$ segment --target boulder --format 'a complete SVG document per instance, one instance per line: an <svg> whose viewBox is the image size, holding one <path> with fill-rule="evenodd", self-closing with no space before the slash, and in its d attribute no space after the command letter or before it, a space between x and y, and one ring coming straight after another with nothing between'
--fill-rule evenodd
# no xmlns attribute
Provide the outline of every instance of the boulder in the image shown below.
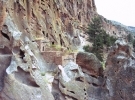
<svg viewBox="0 0 135 100"><path fill-rule="evenodd" d="M97 77L99 78L96 78L92 77L85 73L83 73L81 67L76 64L75 63L71 61L72 62L70 62L66 65L62 67L63 66L59 66L60 71L61 71L59 75L59 88L60 90L64 95L69 96L74 100L74 97L77 100L92 100L90 99L99 100L108 100L109 96L108 95L108 90L103 86L104 84L104 78L103 78L99 76Z"/></svg>
<svg viewBox="0 0 135 100"><path fill-rule="evenodd" d="M103 70L102 66L100 62L94 54L85 52L79 52L77 55L76 59L76 63L80 66L81 66L82 70L88 74L92 76L98 77L96 76L102 76L103 74Z"/></svg>

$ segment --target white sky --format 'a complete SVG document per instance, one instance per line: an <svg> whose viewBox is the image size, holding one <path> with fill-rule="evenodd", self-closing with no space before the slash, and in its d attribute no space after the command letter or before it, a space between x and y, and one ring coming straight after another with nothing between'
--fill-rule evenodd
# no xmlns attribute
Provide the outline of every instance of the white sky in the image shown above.
<svg viewBox="0 0 135 100"><path fill-rule="evenodd" d="M135 26L135 0L95 0L95 3L97 8L97 12L101 15L108 19L117 21L125 25L130 26Z"/></svg>

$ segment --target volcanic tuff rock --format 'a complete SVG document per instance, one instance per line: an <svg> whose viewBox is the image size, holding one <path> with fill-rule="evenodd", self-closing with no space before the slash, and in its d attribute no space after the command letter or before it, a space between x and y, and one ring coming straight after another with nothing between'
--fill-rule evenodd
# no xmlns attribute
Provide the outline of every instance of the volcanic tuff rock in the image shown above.
<svg viewBox="0 0 135 100"><path fill-rule="evenodd" d="M99 100L133 100L135 99L134 92L134 83L135 71L134 73L135 65L135 54L132 50L132 46L125 41L125 40L121 38L116 41L114 47L113 45L111 49L106 63L106 68L103 74L102 70L99 70L101 67L100 63L96 57L92 54L83 53L79 53L77 56L77 62L80 66L80 67L72 62L70 62L63 68L62 66L58 66L61 71L59 75L59 79L58 77L59 83L57 82L54 84L59 84L59 88L61 92L67 96L67 98L74 98L78 100L92 100L90 99ZM96 71L96 77L95 74L93 75L92 71ZM91 68L89 69L89 71L87 67ZM57 93L61 94L58 92L57 92Z"/></svg>
<svg viewBox="0 0 135 100"><path fill-rule="evenodd" d="M106 63L107 67L105 71L105 77L103 74L102 66L97 58L93 54L83 53L78 53L77 57L77 61L78 65L75 63L76 59L75 60L76 54L74 53L70 54L68 53L78 48L82 41L80 35L84 33L85 28L92 18L97 15L94 0L28 0L1 0L0 3L0 69L0 100L92 100L90 99L99 100L121 100L125 98L127 100L134 100L134 54L132 50L128 44L122 40L117 41L110 54ZM47 52L52 53L47 55L50 57L45 57ZM57 61L61 61L60 65L61 64L65 64L64 66L62 65L56 66L60 63ZM53 54L58 55L55 58Z"/></svg>
<svg viewBox="0 0 135 100"><path fill-rule="evenodd" d="M10 0L10 3L8 0L6 3L7 8L8 16L10 16L17 27L22 33L30 38L30 40L33 40L42 38L44 39L45 37L46 42L48 39L50 43L58 45L63 45L61 46L67 47L71 49L73 42L74 38L80 39L78 37L79 32L80 34L82 30L81 26L86 26L92 17L94 17L95 14L97 14L96 11L95 5L93 0L84 0L86 1L81 0L77 1L73 0L66 1L58 0L34 0L30 1L26 0Z"/></svg>
<svg viewBox="0 0 135 100"><path fill-rule="evenodd" d="M129 34L133 34L134 33L130 28L129 30L128 26L126 26L120 23L115 21L109 20L100 15L101 20L102 18L102 23L103 27L106 31L106 33L117 38L119 37L126 38L127 35Z"/></svg>
<svg viewBox="0 0 135 100"><path fill-rule="evenodd" d="M103 75L102 71L103 72L102 66L100 62L94 54L85 52L86 53L82 52L79 52L77 55L76 59L76 63L80 66L81 66L82 70L86 73L92 76L96 76L94 77L98 76L102 76Z"/></svg>
<svg viewBox="0 0 135 100"><path fill-rule="evenodd" d="M127 43L127 42L122 39L118 39L120 40L117 40L114 46L111 50L106 63L106 69L104 73L105 73L106 81L106 86L109 91L110 99L111 100L134 100L135 98L135 92L134 88L135 88L134 84L135 72L135 54L132 50L132 46Z"/></svg>
<svg viewBox="0 0 135 100"><path fill-rule="evenodd" d="M57 93L58 94L59 94L63 93L65 96L66 100L92 100L90 99L99 100L108 100L109 96L108 94L108 90L103 86L105 82L103 81L105 81L103 77L99 76L96 77L98 78L89 75L86 73L82 71L81 67L74 63L75 62L70 61L68 64L63 67L61 66L59 66L60 71L59 76L57 80L59 80L59 82L56 82L54 83L56 86L54 87L55 92L57 90ZM55 87L57 86L58 88L59 86L59 91L58 93L58 89ZM62 96L58 95L59 98L62 98ZM96 66L94 63L93 66ZM64 99L60 99L58 100L62 100Z"/></svg>
<svg viewBox="0 0 135 100"><path fill-rule="evenodd" d="M94 0L78 0L80 1L72 0L57 0L30 0L32 1L26 0L1 0L0 3L0 69L1 67L0 76L0 92L1 90L0 99L3 100L30 100L28 99L36 100L40 99L41 100L54 100L55 96L52 90L52 84L54 77L58 70L56 65L49 62L49 65L41 54L43 54L46 49L51 47L55 45L56 47L60 45L63 49L69 50L76 49L80 44L80 37L79 33L84 33L84 30L82 26L86 27L91 18L97 15Z"/></svg>
<svg viewBox="0 0 135 100"><path fill-rule="evenodd" d="M135 27L131 26L127 26L122 24L122 23L116 21L110 20L107 19L100 15L101 20L102 18L102 23L103 27L106 31L106 33L117 38L119 37L120 38L127 38L128 33L129 34L133 34L131 35L135 36Z"/></svg>

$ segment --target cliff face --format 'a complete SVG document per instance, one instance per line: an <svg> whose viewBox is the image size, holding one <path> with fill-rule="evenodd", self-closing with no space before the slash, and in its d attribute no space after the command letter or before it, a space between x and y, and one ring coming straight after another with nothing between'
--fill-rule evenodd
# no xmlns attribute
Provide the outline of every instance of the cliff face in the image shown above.
<svg viewBox="0 0 135 100"><path fill-rule="evenodd" d="M103 27L106 31L106 33L117 38L119 37L123 38L127 38L125 37L129 34L133 34L133 31L132 30L127 27L129 26L126 26L118 22L109 20L100 15L100 16L102 20Z"/></svg>
<svg viewBox="0 0 135 100"><path fill-rule="evenodd" d="M124 42L118 42L114 51L110 53L107 63L107 68L104 75L102 66L100 62L95 55L86 53L78 53L77 55L75 51L81 43L82 38L85 38L84 33L85 28L92 18L98 15L96 12L96 8L94 0L1 0L0 3L0 70L0 100L92 100L90 99L99 100L117 100L116 96L121 100L125 98L128 100L132 100L134 97L134 90L132 91L132 95L128 93L129 94L125 96L126 91L130 88L134 87L134 69L131 75L130 70L134 68L134 63L131 61L134 61L134 55L132 55L132 50L128 44ZM112 84L117 82L117 81L124 84L119 88L114 88L120 84ZM123 79L124 79L124 83L116 78L112 76L114 75ZM125 77L126 69L130 71L126 74L130 76ZM119 68L119 71L117 72L114 71ZM125 43L124 46L119 43ZM117 94L117 91L122 94ZM131 79L127 78L132 76ZM115 64L113 61L115 58ZM124 60L127 63L123 63ZM122 88L126 87L125 90ZM111 73L112 70L114 73Z"/></svg>
<svg viewBox="0 0 135 100"><path fill-rule="evenodd" d="M91 18L97 15L94 0L77 0L79 1L73 0L57 0L1 0L0 3L0 58L1 56L0 63L0 69L1 67L0 76L0 100L30 100L28 99L36 100L40 99L41 100L55 100L53 99L60 100L64 100L67 98L71 98L74 96L70 95L72 91L68 94L62 95L62 93L65 93L62 87L61 90L63 92L56 92L59 91L57 80L59 80L57 73L58 73L58 64L64 65L68 63L70 59L75 61L75 54L69 54L69 51L76 49L80 44L80 37L79 33L85 32L83 26L87 26L88 22L90 22ZM55 83L52 89L52 83L56 74L56 84ZM60 97L61 99L55 99ZM55 85L57 86L55 90ZM76 90L77 94L78 96L78 92ZM66 84L63 85L67 86Z"/></svg>
<svg viewBox="0 0 135 100"><path fill-rule="evenodd" d="M69 0L68 2L65 0L34 0L30 1L26 0L12 0L6 2L6 7L7 11L6 11L19 30L24 34L22 35L26 35L32 40L36 40L34 39L42 38L46 40L49 40L50 43L53 43L57 45L61 45L65 47L71 48L73 43L74 43L73 40L74 38L78 37L78 35L83 29L80 27L83 26L87 27L86 26L92 17L94 17L96 13L96 9L95 5L94 0L81 0L77 1L73 0ZM79 43L79 39L75 39L78 41Z"/></svg>
<svg viewBox="0 0 135 100"><path fill-rule="evenodd" d="M125 39L119 39L119 41L118 39L113 47L112 47L106 63L106 68L104 72L104 76L106 77L106 86L109 91L110 99L108 100L134 100L135 98L134 92L135 94L134 88L135 66L135 62L134 64L135 58L135 53L133 52L133 48L128 43L123 40Z"/></svg>

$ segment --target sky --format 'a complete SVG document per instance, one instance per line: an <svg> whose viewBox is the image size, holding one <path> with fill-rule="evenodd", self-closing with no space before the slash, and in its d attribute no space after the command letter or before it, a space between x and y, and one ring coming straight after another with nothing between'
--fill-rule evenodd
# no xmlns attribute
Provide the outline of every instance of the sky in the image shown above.
<svg viewBox="0 0 135 100"><path fill-rule="evenodd" d="M95 0L95 3L97 8L97 12L101 15L110 20L114 20L119 22L125 25L130 26L135 26L135 0Z"/></svg>

